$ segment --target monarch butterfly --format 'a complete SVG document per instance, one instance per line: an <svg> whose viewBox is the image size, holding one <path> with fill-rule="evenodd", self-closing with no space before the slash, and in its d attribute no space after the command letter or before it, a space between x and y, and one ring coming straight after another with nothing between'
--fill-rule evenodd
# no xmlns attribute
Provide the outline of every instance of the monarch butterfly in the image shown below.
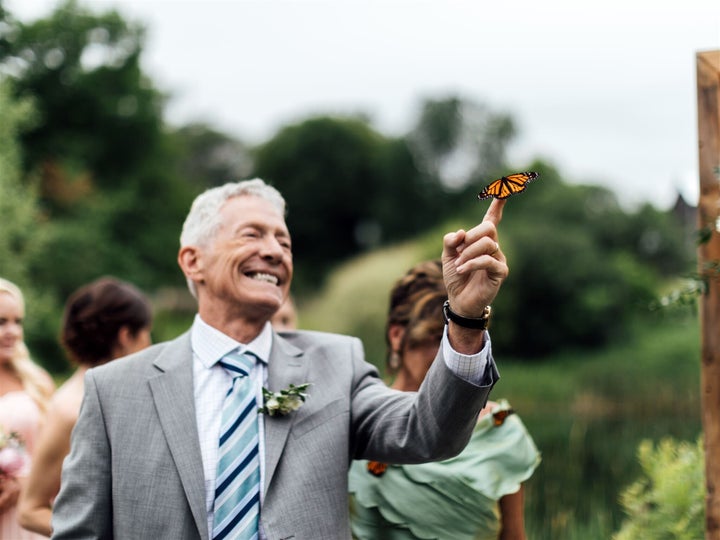
<svg viewBox="0 0 720 540"><path fill-rule="evenodd" d="M535 172L522 172L505 176L492 182L487 186L477 195L480 200L492 197L499 199L504 199L510 196L521 192L525 190L528 183L537 178L539 174Z"/></svg>
<svg viewBox="0 0 720 540"><path fill-rule="evenodd" d="M493 414L493 422L495 426L501 426L504 422L506 418L510 415L514 413L514 411L511 407L510 409L506 409L498 411Z"/></svg>
<svg viewBox="0 0 720 540"><path fill-rule="evenodd" d="M387 469L388 465L385 463L374 461L368 461L367 466L367 471L375 476L379 477L383 475Z"/></svg>

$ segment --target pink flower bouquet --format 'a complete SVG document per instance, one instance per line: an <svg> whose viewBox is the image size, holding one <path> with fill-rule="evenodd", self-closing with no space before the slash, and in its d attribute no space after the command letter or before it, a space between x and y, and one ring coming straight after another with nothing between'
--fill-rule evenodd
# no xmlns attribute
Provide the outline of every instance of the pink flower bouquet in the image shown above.
<svg viewBox="0 0 720 540"><path fill-rule="evenodd" d="M0 428L0 477L5 476L15 477L27 466L29 458L22 440L20 436L15 432L6 433Z"/></svg>

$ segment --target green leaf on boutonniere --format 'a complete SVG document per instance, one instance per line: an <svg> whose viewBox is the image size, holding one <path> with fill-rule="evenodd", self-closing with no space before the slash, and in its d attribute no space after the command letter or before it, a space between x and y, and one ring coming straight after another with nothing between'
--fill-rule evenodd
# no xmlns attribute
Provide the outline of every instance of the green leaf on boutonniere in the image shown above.
<svg viewBox="0 0 720 540"><path fill-rule="evenodd" d="M270 416L279 415L285 415L300 408L306 399L307 395L306 390L311 383L304 383L299 385L290 384L289 387L278 392L273 392L263 387L262 389L264 406L258 409L259 413L266 414Z"/></svg>

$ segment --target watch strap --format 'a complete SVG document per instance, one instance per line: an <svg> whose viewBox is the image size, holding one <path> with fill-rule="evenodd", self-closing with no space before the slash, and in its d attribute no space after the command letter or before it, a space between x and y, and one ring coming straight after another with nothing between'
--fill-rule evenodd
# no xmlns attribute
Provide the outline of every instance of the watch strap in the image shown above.
<svg viewBox="0 0 720 540"><path fill-rule="evenodd" d="M450 321L462 327L466 328L484 330L488 328L491 312L491 307L486 305L482 317L478 318L470 318L459 315L451 310L449 304L449 300L446 300L443 306L443 317L446 324Z"/></svg>

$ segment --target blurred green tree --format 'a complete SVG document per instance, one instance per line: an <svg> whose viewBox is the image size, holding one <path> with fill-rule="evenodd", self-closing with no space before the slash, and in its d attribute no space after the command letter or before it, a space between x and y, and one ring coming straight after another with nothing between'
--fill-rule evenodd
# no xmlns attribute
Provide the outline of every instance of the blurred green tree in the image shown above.
<svg viewBox="0 0 720 540"><path fill-rule="evenodd" d="M190 183L194 189L204 189L240 179L247 178L252 172L252 160L251 149L241 141L231 136L221 132L204 123L193 123L179 128L171 133L173 147L177 149L179 160L178 167L180 175Z"/></svg>
<svg viewBox="0 0 720 540"><path fill-rule="evenodd" d="M0 238L0 275L25 286L29 280L27 269L28 254L42 252L42 235L37 233L37 224L43 220L37 201L35 185L23 183L21 161L21 148L19 141L21 131L31 123L33 115L32 103L27 99L20 101L13 98L9 82L0 82L0 109L4 118L0 126L0 215L2 219Z"/></svg>
<svg viewBox="0 0 720 540"><path fill-rule="evenodd" d="M492 180L489 176L505 166L507 145L516 135L515 123L509 115L493 111L488 107L471 99L455 95L451 95L437 99L426 99L421 102L417 122L408 136L413 153L422 168L432 176L441 180L443 184L455 190L476 191L475 184Z"/></svg>
<svg viewBox="0 0 720 540"><path fill-rule="evenodd" d="M413 234L437 222L443 216L438 210L444 199L442 186L431 177L421 174L405 141L386 137L371 128L366 120L357 118L316 117L284 128L256 150L254 174L276 185L289 203L288 224L292 233L299 289L318 286L332 265L352 255Z"/></svg>
<svg viewBox="0 0 720 540"><path fill-rule="evenodd" d="M3 73L13 79L18 96L32 96L36 101L39 120L34 127L23 134L27 169L40 169L43 174L43 195L55 210L63 207L71 187L84 193L93 185L112 188L123 182L162 142L162 110L164 99L140 70L140 60L145 32L141 25L127 22L116 10L97 15L80 6L76 0L69 0L58 5L48 17L26 24L8 19L7 45L0 50L0 61ZM79 186L82 181L91 185Z"/></svg>
<svg viewBox="0 0 720 540"><path fill-rule="evenodd" d="M39 206L35 183L24 179L22 173L20 135L33 121L35 112L29 99L18 100L13 97L9 82L0 82L0 109L4 118L0 125L0 217L0 276L13 282L20 286L26 299L26 314L25 337L34 358L51 370L61 369L64 364L55 339L57 332L57 302L32 276L31 261L46 256L49 236L52 227Z"/></svg>
<svg viewBox="0 0 720 540"><path fill-rule="evenodd" d="M17 97L31 96L36 103L38 122L22 136L25 170L38 176L42 204L56 226L50 239L50 252L62 253L52 267L41 259L32 267L37 279L46 280L61 299L82 283L101 274L114 274L148 289L166 283L182 285L182 277L175 263L179 229L195 190L179 179L177 152L164 128L162 114L165 99L139 67L145 33L142 25L126 21L117 11L95 14L72 0L67 0L46 17L24 25L3 10L3 39L0 43L0 68L4 77L12 79Z"/></svg>

